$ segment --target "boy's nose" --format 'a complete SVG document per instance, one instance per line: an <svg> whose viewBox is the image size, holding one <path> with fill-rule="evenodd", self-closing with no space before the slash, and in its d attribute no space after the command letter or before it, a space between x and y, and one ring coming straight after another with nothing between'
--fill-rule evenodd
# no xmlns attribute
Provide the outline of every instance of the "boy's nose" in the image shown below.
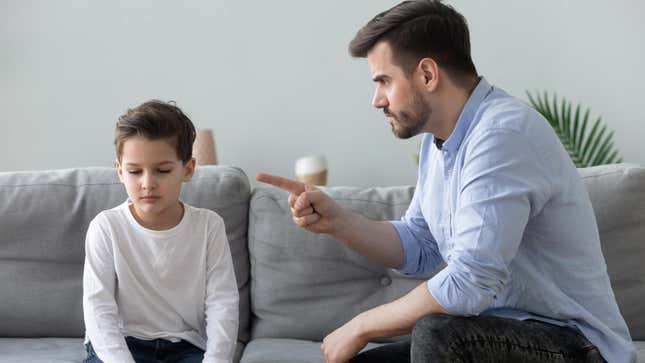
<svg viewBox="0 0 645 363"><path fill-rule="evenodd" d="M142 189L146 190L150 190L156 188L156 180L152 177L147 177L143 179L142 184Z"/></svg>

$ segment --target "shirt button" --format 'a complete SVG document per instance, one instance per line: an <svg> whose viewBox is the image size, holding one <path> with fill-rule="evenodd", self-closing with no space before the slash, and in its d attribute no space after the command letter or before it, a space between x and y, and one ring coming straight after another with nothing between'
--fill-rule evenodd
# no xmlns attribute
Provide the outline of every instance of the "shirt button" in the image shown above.
<svg viewBox="0 0 645 363"><path fill-rule="evenodd" d="M384 276L380 278L380 284L385 287L391 285L392 281L390 277L388 276Z"/></svg>

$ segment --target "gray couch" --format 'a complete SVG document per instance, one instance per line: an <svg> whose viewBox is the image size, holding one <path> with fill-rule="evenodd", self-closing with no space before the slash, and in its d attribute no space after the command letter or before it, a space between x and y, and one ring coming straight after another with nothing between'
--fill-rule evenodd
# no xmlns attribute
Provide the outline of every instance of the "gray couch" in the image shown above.
<svg viewBox="0 0 645 363"><path fill-rule="evenodd" d="M292 224L286 193L273 187L260 185L251 193L247 176L236 167L199 167L194 178L184 187L181 198L189 204L214 210L224 218L235 265L240 294L240 319L239 342L236 359L244 363L300 363L323 362L319 347L321 339L328 333L362 311L397 298L417 285L422 280L410 278L372 262L348 249L328 236L310 234ZM81 301L84 236L89 222L99 211L115 206L125 200L126 195L112 168L81 168L67 170L0 173L0 362L80 362L85 355L82 340L84 332ZM645 340L645 168L627 164L580 169L588 189L595 209L608 268L619 305L635 340ZM342 204L375 219L396 219L403 214L412 196L413 187L367 188L336 187L324 189ZM636 342L640 362L645 362L645 342Z"/></svg>

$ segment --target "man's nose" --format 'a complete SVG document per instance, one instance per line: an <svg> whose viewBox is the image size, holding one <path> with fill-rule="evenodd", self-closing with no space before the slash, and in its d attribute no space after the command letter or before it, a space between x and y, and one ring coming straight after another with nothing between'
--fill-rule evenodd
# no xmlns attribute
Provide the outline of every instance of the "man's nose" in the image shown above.
<svg viewBox="0 0 645 363"><path fill-rule="evenodd" d="M378 89L375 92L372 102L373 107L377 108L378 109L384 108L388 106L387 99Z"/></svg>

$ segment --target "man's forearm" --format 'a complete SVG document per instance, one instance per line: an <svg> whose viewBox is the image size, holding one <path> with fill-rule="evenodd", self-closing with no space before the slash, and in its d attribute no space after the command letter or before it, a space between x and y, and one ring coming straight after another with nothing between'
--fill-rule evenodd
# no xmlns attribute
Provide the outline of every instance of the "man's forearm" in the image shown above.
<svg viewBox="0 0 645 363"><path fill-rule="evenodd" d="M334 237L344 242L351 248L360 254L372 259L380 262L389 267L394 268L400 267L403 262L403 249L400 237L390 222L384 221L373 221L359 214L349 210L345 210L342 217L339 220Z"/></svg>
<svg viewBox="0 0 645 363"><path fill-rule="evenodd" d="M409 334L418 320L427 315L435 313L449 314L434 298L430 293L425 282L420 285L404 296L390 303L379 306L360 314L353 319L349 324L356 324L356 328L359 334L368 340L370 340L381 337L388 337Z"/></svg>

